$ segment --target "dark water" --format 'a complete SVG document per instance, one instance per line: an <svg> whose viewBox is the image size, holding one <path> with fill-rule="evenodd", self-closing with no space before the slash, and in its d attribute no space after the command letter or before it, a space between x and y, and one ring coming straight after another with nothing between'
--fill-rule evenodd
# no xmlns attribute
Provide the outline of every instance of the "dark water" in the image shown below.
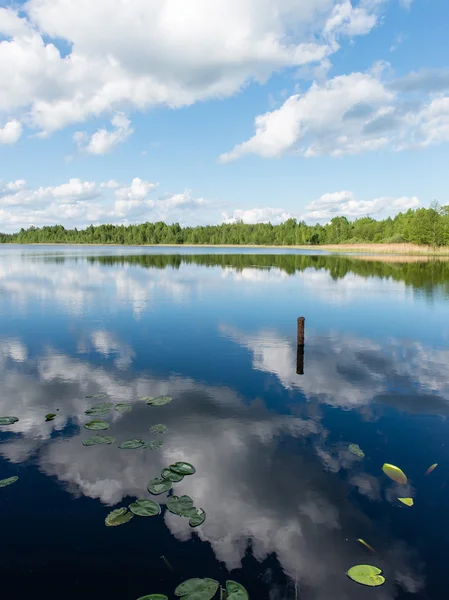
<svg viewBox="0 0 449 600"><path fill-rule="evenodd" d="M1 526L0 581L7 598L135 600L145 594L164 593L172 599L175 586L192 576L239 580L249 591L251 600L338 600L437 599L446 596L449 517L449 262L386 263L331 256L292 253L197 251L193 254L147 249L1 246L0 251L0 416L13 415L21 419L15 425L0 428L0 480L18 474L18 482L0 489ZM161 517L137 518L119 527L105 527L105 516L116 507L127 506L136 498L150 498L146 484L166 466L180 459L194 464L198 472L173 486L177 495L188 494L208 515L199 529L165 510L166 495L154 497L162 506ZM132 412L123 415L114 410L104 418L117 440L113 446L82 446L87 437L85 409L103 400L85 396L104 393L113 402L132 402ZM383 568L387 583L376 590L360 586L345 577L347 569L362 562ZM297 375L296 318L306 317L304 375ZM162 449L119 450L118 443L129 438L165 439ZM408 476L408 485L400 486L381 473L384 461L399 466ZM139 397L170 395L174 401L162 407L147 406ZM363 460L348 452L348 444L357 442L365 453ZM149 428L160 422L169 428L165 435L151 434ZM401 506L397 497L414 497L414 507ZM377 551L374 555L356 540L362 537ZM58 413L54 422L44 422L48 412ZM439 465L429 476L423 475L432 462Z"/></svg>

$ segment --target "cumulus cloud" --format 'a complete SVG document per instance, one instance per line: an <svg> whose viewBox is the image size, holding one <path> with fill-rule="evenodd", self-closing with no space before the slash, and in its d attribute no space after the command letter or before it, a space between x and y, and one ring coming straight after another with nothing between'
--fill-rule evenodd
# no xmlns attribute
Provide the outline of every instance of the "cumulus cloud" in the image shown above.
<svg viewBox="0 0 449 600"><path fill-rule="evenodd" d="M110 120L114 130L100 129L89 137L85 132L75 132L73 139L80 150L88 153L101 155L110 152L119 144L123 143L131 136L134 131L131 125L131 121L122 113L118 113Z"/></svg>
<svg viewBox="0 0 449 600"><path fill-rule="evenodd" d="M325 155L340 156L384 149L397 151L412 148L419 148L449 140L449 97L442 92L449 87L449 78L445 69L438 72L438 77L434 78L435 72L424 71L388 83L381 80L388 64L378 63L368 72L337 76L329 80L313 83L307 91L291 95L281 107L256 117L254 136L220 156L219 160L224 163L237 159L247 154L255 154L265 158L273 158L289 152L305 157L313 157ZM427 96L411 102L405 94L417 90L425 91Z"/></svg>
<svg viewBox="0 0 449 600"><path fill-rule="evenodd" d="M287 220L293 216L289 213L281 209L266 207L264 208L256 208L244 210L234 210L231 214L224 212L223 215L223 222L230 224L240 221L247 224L267 223L278 224Z"/></svg>
<svg viewBox="0 0 449 600"><path fill-rule="evenodd" d="M0 144L12 144L16 143L19 139L22 133L22 126L20 122L16 120L10 120L2 127L0 127Z"/></svg>

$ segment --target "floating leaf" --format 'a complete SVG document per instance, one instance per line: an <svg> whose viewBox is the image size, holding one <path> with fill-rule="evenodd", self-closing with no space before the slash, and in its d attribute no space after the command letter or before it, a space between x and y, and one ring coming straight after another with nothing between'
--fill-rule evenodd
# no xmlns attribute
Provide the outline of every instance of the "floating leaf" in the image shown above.
<svg viewBox="0 0 449 600"><path fill-rule="evenodd" d="M118 447L121 449L136 449L141 447L145 444L143 440L139 439L132 439L121 443Z"/></svg>
<svg viewBox="0 0 449 600"><path fill-rule="evenodd" d="M96 445L96 442L91 438L87 439L82 441L83 446L91 446Z"/></svg>
<svg viewBox="0 0 449 600"><path fill-rule="evenodd" d="M57 415L53 413L50 413L46 415L45 416L46 421L50 421L54 420L54 419Z"/></svg>
<svg viewBox="0 0 449 600"><path fill-rule="evenodd" d="M158 516L161 512L161 508L159 504L151 500L145 499L139 499L134 502L129 506L129 510L134 514L140 516L145 517Z"/></svg>
<svg viewBox="0 0 449 600"><path fill-rule="evenodd" d="M109 423L99 420L93 420L91 421L90 421L84 425L85 428L91 430L105 430L109 428Z"/></svg>
<svg viewBox="0 0 449 600"><path fill-rule="evenodd" d="M161 473L161 477L170 481L175 482L179 482L183 480L184 476L180 474L176 473L172 471L168 468L164 468Z"/></svg>
<svg viewBox="0 0 449 600"><path fill-rule="evenodd" d="M128 512L128 509L124 507L112 511L112 512L107 515L105 522L106 526L117 526L129 522L134 516L133 512Z"/></svg>
<svg viewBox="0 0 449 600"><path fill-rule="evenodd" d="M206 514L204 510L201 508L193 508L194 512L189 512L189 524L191 527L195 527L199 526L204 522L206 518Z"/></svg>
<svg viewBox="0 0 449 600"><path fill-rule="evenodd" d="M144 448L148 448L152 450L155 450L160 448L164 445L164 441L162 440L153 440L148 442L147 441L144 445Z"/></svg>
<svg viewBox="0 0 449 600"><path fill-rule="evenodd" d="M1 480L0 481L0 488L5 487L14 483L18 480L18 476L12 476L12 477Z"/></svg>
<svg viewBox="0 0 449 600"><path fill-rule="evenodd" d="M426 476L433 472L433 471L438 465L438 463L434 463L436 464L431 465L427 470L425 474Z"/></svg>
<svg viewBox="0 0 449 600"><path fill-rule="evenodd" d="M247 590L240 584L231 580L226 581L227 600L248 600L249 596Z"/></svg>
<svg viewBox="0 0 449 600"><path fill-rule="evenodd" d="M161 397L154 398L150 398L146 401L148 405L157 406L161 406L167 404L172 401L172 397L168 396L159 396Z"/></svg>
<svg viewBox="0 0 449 600"><path fill-rule="evenodd" d="M90 396L86 396L86 397L99 398L104 398L108 396L108 394L106 393L97 393Z"/></svg>
<svg viewBox="0 0 449 600"><path fill-rule="evenodd" d="M115 410L122 413L130 412L132 409L132 405L129 403L120 403L115 406Z"/></svg>
<svg viewBox="0 0 449 600"><path fill-rule="evenodd" d="M385 578L381 574L382 570L374 566L368 565L356 565L348 570L347 574L349 578L356 582L366 586L375 587L385 584Z"/></svg>
<svg viewBox="0 0 449 600"><path fill-rule="evenodd" d="M362 458L366 457L364 453L359 446L360 445L354 444L349 444L348 448L351 453L358 457Z"/></svg>
<svg viewBox="0 0 449 600"><path fill-rule="evenodd" d="M156 424L151 427L150 430L152 433L156 433L163 434L167 432L167 428L165 425L161 424Z"/></svg>
<svg viewBox="0 0 449 600"><path fill-rule="evenodd" d="M174 495L167 499L167 506L168 510L174 514L181 516L190 516L189 514L190 510L194 507L194 502L190 497L185 495L180 497Z"/></svg>
<svg viewBox="0 0 449 600"><path fill-rule="evenodd" d="M168 597L162 594L151 594L139 598L138 600L168 600Z"/></svg>
<svg viewBox="0 0 449 600"><path fill-rule="evenodd" d="M413 506L414 503L413 498L406 497L408 498L398 498L399 501L405 505L410 507Z"/></svg>
<svg viewBox="0 0 449 600"><path fill-rule="evenodd" d="M20 420L16 417L12 416L7 416L3 417L0 417L0 425L10 425L15 423Z"/></svg>
<svg viewBox="0 0 449 600"><path fill-rule="evenodd" d="M150 403L156 398L152 397L140 397L140 400L145 401L148 403Z"/></svg>
<svg viewBox="0 0 449 600"><path fill-rule="evenodd" d="M174 592L176 596L181 596L183 600L211 600L217 591L219 586L218 582L212 579L206 578L205 579L193 578L184 582L177 587Z"/></svg>
<svg viewBox="0 0 449 600"><path fill-rule="evenodd" d="M376 553L376 551L366 542L362 539L360 539L360 538L356 540L367 548L374 553Z"/></svg>
<svg viewBox="0 0 449 600"><path fill-rule="evenodd" d="M169 466L169 469L174 472L185 476L186 475L191 475L195 473L196 471L195 467L189 463L185 462L177 462L174 464Z"/></svg>
<svg viewBox="0 0 449 600"><path fill-rule="evenodd" d="M108 407L101 405L103 406L99 406L93 407L85 411L85 414L89 416L102 416L108 414L110 411L110 407Z"/></svg>
<svg viewBox="0 0 449 600"><path fill-rule="evenodd" d="M399 484L403 485L407 484L407 478L404 472L399 468L391 464L385 463L382 468L383 472L391 479Z"/></svg>
<svg viewBox="0 0 449 600"><path fill-rule="evenodd" d="M154 495L158 495L164 493L172 488L172 482L167 480L155 478L149 482L147 487L148 491Z"/></svg>
<svg viewBox="0 0 449 600"><path fill-rule="evenodd" d="M98 445L104 444L108 444L106 445L113 444L115 441L115 437L111 436L105 436L98 434L94 434L91 439L96 444L100 444Z"/></svg>

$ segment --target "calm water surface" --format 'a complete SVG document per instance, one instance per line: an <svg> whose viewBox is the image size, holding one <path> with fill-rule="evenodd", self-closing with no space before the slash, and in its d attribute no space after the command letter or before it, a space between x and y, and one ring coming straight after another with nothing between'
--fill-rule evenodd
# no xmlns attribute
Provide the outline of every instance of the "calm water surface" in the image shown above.
<svg viewBox="0 0 449 600"><path fill-rule="evenodd" d="M18 423L0 428L0 479L18 475L18 482L0 489L1 525L0 576L8 598L135 600L145 594L164 593L172 600L175 586L190 577L211 577L223 583L230 577L246 586L252 600L341 600L438 599L446 596L449 530L449 263L396 263L293 252L192 250L76 247L8 246L0 247L0 416L18 416ZM181 459L195 465L197 473L173 485L175 495L189 494L207 513L205 524L193 530L186 519L166 511L166 495L150 496L146 484L166 466ZM81 442L89 437L84 411L101 400L85 396L107 394L106 400L132 403L132 411L123 415L113 409L105 418L116 441L113 445L85 447ZM137 498L153 498L162 505L161 517L135 519L119 527L105 527L105 518L112 509L128 505ZM369 563L384 570L386 585L376 589L364 588L345 577L350 566ZM297 374L296 317L306 317L304 375ZM118 444L130 438L165 439L162 449L120 450ZM408 485L400 486L381 473L383 462L397 464L408 476ZM140 397L170 395L174 401L162 407L148 407ZM359 444L366 456L362 459L348 452L349 443ZM165 424L169 430L162 436L149 432L153 424ZM397 497L414 497L414 507L401 506ZM373 554L356 540L362 537L377 551ZM55 421L45 422L46 413L58 413ZM424 473L433 462L439 465L428 477Z"/></svg>

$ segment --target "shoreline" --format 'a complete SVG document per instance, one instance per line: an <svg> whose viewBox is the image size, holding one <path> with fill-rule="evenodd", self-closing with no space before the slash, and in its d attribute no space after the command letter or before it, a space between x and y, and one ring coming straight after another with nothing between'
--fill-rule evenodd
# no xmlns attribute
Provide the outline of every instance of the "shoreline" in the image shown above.
<svg viewBox="0 0 449 600"><path fill-rule="evenodd" d="M387 254L391 255L426 256L430 257L449 256L449 246L433 249L429 247L405 243L401 244L383 244L381 243L351 244L306 245L285 245L217 244L121 244L99 243L79 243L37 242L21 244L14 242L0 243L0 247L5 246L50 246L94 246L109 247L132 248L156 248L160 247L165 248L231 248L236 249L240 248L245 249L285 249L317 251L319 252L324 250L333 254L350 253L359 253L375 255L383 255Z"/></svg>

